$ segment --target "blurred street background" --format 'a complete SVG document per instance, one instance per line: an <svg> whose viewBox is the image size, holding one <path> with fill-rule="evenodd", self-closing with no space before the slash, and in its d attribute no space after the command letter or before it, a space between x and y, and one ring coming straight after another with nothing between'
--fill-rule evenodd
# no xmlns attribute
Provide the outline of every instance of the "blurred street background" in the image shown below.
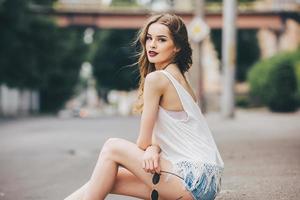
<svg viewBox="0 0 300 200"><path fill-rule="evenodd" d="M0 0L0 200L47 200L62 199L83 184L90 176L100 150L105 140L111 137L120 137L135 142L138 134L140 116L132 112L132 107L137 97L137 88L139 81L139 70L136 64L140 46L134 42L139 30L150 15L167 12L179 15L187 25L193 53L193 66L186 75L200 101L199 106L206 117L225 163L225 175L223 179L223 189L218 199L300 199L300 35L300 0L95 0ZM133 199L111 195L107 199Z"/></svg>

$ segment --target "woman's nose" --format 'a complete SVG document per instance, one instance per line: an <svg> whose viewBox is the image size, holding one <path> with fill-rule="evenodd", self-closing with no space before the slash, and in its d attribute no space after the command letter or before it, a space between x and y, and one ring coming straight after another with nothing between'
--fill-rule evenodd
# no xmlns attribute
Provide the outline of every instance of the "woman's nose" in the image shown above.
<svg viewBox="0 0 300 200"><path fill-rule="evenodd" d="M152 40L150 44L150 47L151 49L156 48L156 44L155 40Z"/></svg>

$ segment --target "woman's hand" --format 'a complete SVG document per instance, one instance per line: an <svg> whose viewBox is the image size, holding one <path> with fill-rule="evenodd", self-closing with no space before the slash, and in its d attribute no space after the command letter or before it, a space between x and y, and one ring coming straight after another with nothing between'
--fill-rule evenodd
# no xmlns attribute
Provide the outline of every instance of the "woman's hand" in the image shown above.
<svg viewBox="0 0 300 200"><path fill-rule="evenodd" d="M149 146L146 150L143 156L142 161L142 166L144 170L148 173L156 173L154 172L160 173L159 158L159 147L155 146Z"/></svg>

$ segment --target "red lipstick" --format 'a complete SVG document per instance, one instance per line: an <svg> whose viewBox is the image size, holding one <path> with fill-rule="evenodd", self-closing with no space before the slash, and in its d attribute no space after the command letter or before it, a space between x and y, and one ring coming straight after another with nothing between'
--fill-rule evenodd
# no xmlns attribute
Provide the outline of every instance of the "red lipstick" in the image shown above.
<svg viewBox="0 0 300 200"><path fill-rule="evenodd" d="M148 51L148 55L151 57L153 57L157 55L158 53L154 51Z"/></svg>

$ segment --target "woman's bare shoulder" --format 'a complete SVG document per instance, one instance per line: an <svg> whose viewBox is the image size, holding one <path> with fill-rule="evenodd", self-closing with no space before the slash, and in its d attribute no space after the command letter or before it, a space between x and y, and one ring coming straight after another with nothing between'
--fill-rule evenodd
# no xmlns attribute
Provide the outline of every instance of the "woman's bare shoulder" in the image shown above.
<svg viewBox="0 0 300 200"><path fill-rule="evenodd" d="M168 86L168 81L164 74L159 71L154 71L148 74L147 75L145 79L145 86L148 85L150 87L163 90Z"/></svg>

